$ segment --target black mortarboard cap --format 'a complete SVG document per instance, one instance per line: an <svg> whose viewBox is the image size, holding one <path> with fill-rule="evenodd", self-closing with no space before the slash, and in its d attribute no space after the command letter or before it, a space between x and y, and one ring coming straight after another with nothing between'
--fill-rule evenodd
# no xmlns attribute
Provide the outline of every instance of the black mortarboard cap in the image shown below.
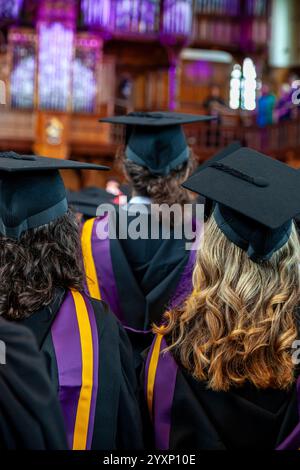
<svg viewBox="0 0 300 470"><path fill-rule="evenodd" d="M112 204L115 196L103 189L98 187L89 187L83 189L79 191L68 191L67 194L68 204L78 212L82 214L87 218L96 217L97 209L101 204Z"/></svg>
<svg viewBox="0 0 300 470"><path fill-rule="evenodd" d="M241 143L239 141L235 141L214 155L211 159L207 160L203 163L195 170L194 175L203 170L212 163L220 161L224 158L242 147ZM203 195L198 197L197 204L204 203L204 212L205 222L209 218L211 214L214 207L214 201L208 198L203 198Z"/></svg>
<svg viewBox="0 0 300 470"><path fill-rule="evenodd" d="M187 180L183 186L216 202L213 214L218 226L228 239L247 252L249 257L256 262L262 262L267 260L288 241L291 231L293 218L300 213L300 174L294 169L281 162L275 160L249 148L242 148L218 160L212 159L203 171L199 171Z"/></svg>
<svg viewBox="0 0 300 470"><path fill-rule="evenodd" d="M152 112L142 113L136 112L123 116L117 116L100 119L100 122L105 122L126 125L126 148L125 153L127 158L137 164L148 168L151 173L155 175L166 175L189 159L189 148L181 125L208 121L216 118L212 116L206 116L164 112Z"/></svg>
<svg viewBox="0 0 300 470"><path fill-rule="evenodd" d="M10 238L18 239L24 231L45 225L66 213L68 209L65 186L58 170L63 169L83 169L106 170L110 168L99 165L75 161L42 157L38 157L33 155L20 155L14 152L2 152L0 155L0 233Z"/></svg>

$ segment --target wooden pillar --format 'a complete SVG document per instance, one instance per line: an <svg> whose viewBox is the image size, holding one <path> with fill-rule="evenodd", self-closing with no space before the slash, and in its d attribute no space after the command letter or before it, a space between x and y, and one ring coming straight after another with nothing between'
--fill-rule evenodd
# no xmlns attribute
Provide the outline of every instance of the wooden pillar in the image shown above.
<svg viewBox="0 0 300 470"><path fill-rule="evenodd" d="M168 106L170 111L174 111L178 108L179 86L179 75L180 53L183 46L173 45L175 46L169 45L165 45L166 50L168 55L169 65L168 75L169 87Z"/></svg>
<svg viewBox="0 0 300 470"><path fill-rule="evenodd" d="M57 158L69 158L69 144L68 146L69 137L70 115L66 113L51 111L38 111L36 118L36 139L34 145L34 152L39 155Z"/></svg>
<svg viewBox="0 0 300 470"><path fill-rule="evenodd" d="M300 24L300 4L299 0L273 0L272 4L271 23L271 34L269 60L271 66L280 68L300 66L299 28Z"/></svg>

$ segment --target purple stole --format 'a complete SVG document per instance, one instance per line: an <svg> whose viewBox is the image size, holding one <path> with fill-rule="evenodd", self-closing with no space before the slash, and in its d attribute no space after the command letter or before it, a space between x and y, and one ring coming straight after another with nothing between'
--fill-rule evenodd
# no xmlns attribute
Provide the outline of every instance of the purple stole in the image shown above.
<svg viewBox="0 0 300 470"><path fill-rule="evenodd" d="M180 280L172 297L169 304L169 308L172 309L181 305L188 296L192 293L193 287L192 282L192 278L196 260L197 253L196 244L198 242L194 242L194 245L191 251L186 265L182 273Z"/></svg>
<svg viewBox="0 0 300 470"><path fill-rule="evenodd" d="M155 448L161 450L169 450L171 423L171 413L176 381L178 366L170 353L160 354L167 346L166 341L162 335L156 335L153 342L147 357L145 372L145 394L147 401L149 413L154 427L155 444Z"/></svg>
<svg viewBox="0 0 300 470"><path fill-rule="evenodd" d="M103 235L108 232L104 229L108 229L108 215L88 220L83 224L82 230L81 241L84 264L86 276L86 289L88 294L92 297L98 300L102 300L108 304L113 312L122 323L123 317L116 283L114 275L110 250L110 244L109 235L99 238L99 234Z"/></svg>
<svg viewBox="0 0 300 470"><path fill-rule="evenodd" d="M90 296L99 300L101 299L109 305L112 311L127 329L139 333L147 333L151 331L134 330L125 324L114 274L110 250L110 243L109 236L99 238L99 234L103 235L107 233L108 223L108 214L105 216L87 220L84 224L82 230L81 242L86 276L86 291ZM181 303L192 291L192 276L196 257L198 240L196 240L193 245L189 258L170 302L170 307L173 308Z"/></svg>
<svg viewBox="0 0 300 470"><path fill-rule="evenodd" d="M97 327L93 308L87 296L76 291L69 291L66 296L58 312L51 329L52 338L57 362L59 388L58 393L61 406L70 449L77 450L87 450L91 449L98 391L99 357L99 341Z"/></svg>
<svg viewBox="0 0 300 470"><path fill-rule="evenodd" d="M168 450L170 446L171 414L175 390L178 366L172 355L169 351L161 352L168 347L163 335L157 334L149 351L146 362L145 371L145 395L147 402L149 413L153 423L156 449L163 450ZM300 421L292 432L275 450L300 450ZM299 415L300 417L300 377L298 377L296 386L297 388L297 395Z"/></svg>

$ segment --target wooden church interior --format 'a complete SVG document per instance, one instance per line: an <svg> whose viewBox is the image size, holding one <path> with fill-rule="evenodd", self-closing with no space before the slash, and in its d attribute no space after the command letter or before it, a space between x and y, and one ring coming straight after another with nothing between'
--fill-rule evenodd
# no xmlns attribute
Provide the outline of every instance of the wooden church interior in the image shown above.
<svg viewBox="0 0 300 470"><path fill-rule="evenodd" d="M0 80L6 91L6 105L0 108L0 149L105 163L112 166L114 176L122 177L114 155L123 138L123 129L98 122L101 117L133 111L170 110L199 114L211 112L211 97L216 96L220 103L214 110L218 118L214 123L186 127L189 142L199 161L203 161L225 145L236 140L287 162L296 167L300 166L300 117L297 106L293 106L288 119L277 119L265 126L258 125L257 104L262 89L267 83L278 101L284 86L296 87L300 63L299 28L296 20L285 29L277 27L283 6L288 9L287 18L299 18L300 1L290 0L70 0L0 0ZM68 186L73 189L91 185L104 185L108 175L95 172L83 172L66 175Z"/></svg>

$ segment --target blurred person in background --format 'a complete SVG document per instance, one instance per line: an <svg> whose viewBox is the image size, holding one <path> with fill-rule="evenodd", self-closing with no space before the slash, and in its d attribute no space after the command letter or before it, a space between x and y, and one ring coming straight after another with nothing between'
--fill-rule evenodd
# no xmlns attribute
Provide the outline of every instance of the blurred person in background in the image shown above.
<svg viewBox="0 0 300 470"><path fill-rule="evenodd" d="M281 85L280 92L276 105L275 110L276 121L280 123L281 122L287 121L291 119L292 117L292 111L294 106L292 100L292 93L293 91L289 83L285 83Z"/></svg>
<svg viewBox="0 0 300 470"><path fill-rule="evenodd" d="M272 93L269 84L262 84L261 94L258 100L257 117L257 124L262 128L267 126L273 124L274 120L274 112L276 101L276 96Z"/></svg>
<svg viewBox="0 0 300 470"><path fill-rule="evenodd" d="M208 115L216 116L219 118L224 110L228 109L227 108L225 101L221 96L221 90L219 86L214 85L211 89L209 96L207 97L203 103L203 106L205 110L206 110Z"/></svg>
<svg viewBox="0 0 300 470"><path fill-rule="evenodd" d="M207 114L215 117L215 120L209 124L206 135L206 143L208 147L212 146L217 147L220 145L221 133L220 127L222 123L222 114L231 112L226 104L224 99L221 96L221 91L220 87L215 85L211 87L210 95L206 99L203 104L204 109L205 109Z"/></svg>
<svg viewBox="0 0 300 470"><path fill-rule="evenodd" d="M127 195L123 194L120 186L120 182L115 178L111 178L107 181L106 186L106 191L111 194L115 196L113 200L114 204L122 205L127 203Z"/></svg>

